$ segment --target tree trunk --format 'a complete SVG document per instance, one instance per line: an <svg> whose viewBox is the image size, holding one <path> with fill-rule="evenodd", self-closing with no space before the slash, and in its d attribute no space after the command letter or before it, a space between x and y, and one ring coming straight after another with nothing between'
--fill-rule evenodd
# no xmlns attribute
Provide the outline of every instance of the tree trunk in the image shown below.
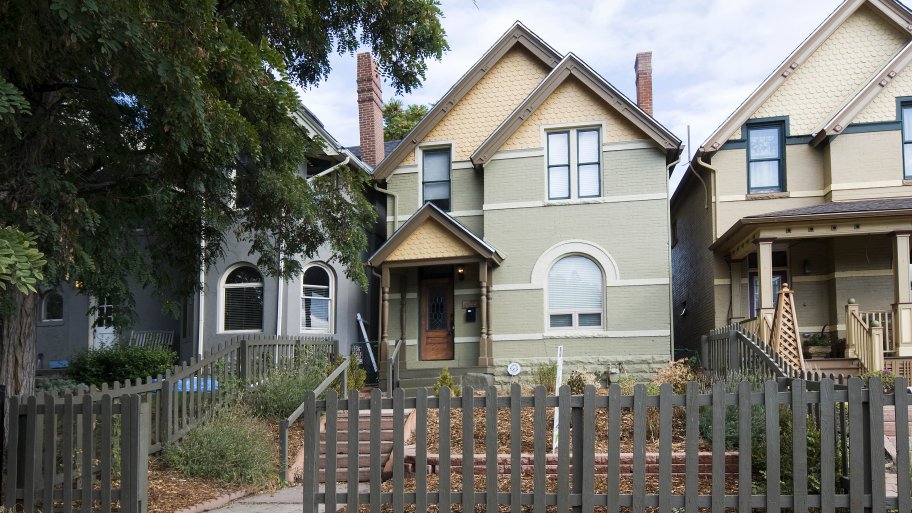
<svg viewBox="0 0 912 513"><path fill-rule="evenodd" d="M36 344L36 314L38 303L36 294L23 294L16 289L11 292L14 304L12 312L2 318L2 327L0 327L0 382L6 386L8 396L17 395L30 395L34 393L37 363Z"/></svg>

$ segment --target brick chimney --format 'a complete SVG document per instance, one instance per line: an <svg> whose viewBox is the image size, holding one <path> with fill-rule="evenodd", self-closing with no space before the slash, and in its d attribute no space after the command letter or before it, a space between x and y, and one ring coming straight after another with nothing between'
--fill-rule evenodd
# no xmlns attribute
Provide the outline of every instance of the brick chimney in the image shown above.
<svg viewBox="0 0 912 513"><path fill-rule="evenodd" d="M652 75L652 51L648 52L641 52L636 54L635 66L637 102L638 106L651 116L653 113L653 98Z"/></svg>
<svg viewBox="0 0 912 513"><path fill-rule="evenodd" d="M375 167L384 157L384 140L382 106L381 80L372 56L369 52L357 53L357 71L356 75L359 116L359 126L361 159L366 163Z"/></svg>

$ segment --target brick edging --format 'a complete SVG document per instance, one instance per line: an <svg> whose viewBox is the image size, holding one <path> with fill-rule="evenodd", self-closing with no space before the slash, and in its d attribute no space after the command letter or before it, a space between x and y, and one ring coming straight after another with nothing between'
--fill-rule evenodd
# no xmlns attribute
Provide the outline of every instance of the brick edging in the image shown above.
<svg viewBox="0 0 912 513"><path fill-rule="evenodd" d="M253 494L253 492L246 490L241 490L223 495L181 510L178 510L174 513L201 513L225 506L232 501L240 499Z"/></svg>

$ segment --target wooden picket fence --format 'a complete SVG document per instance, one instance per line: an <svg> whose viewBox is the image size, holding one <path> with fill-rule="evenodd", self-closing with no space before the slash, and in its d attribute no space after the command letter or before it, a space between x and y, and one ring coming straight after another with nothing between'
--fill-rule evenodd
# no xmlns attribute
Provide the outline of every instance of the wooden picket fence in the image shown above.
<svg viewBox="0 0 912 513"><path fill-rule="evenodd" d="M14 512L18 502L25 512L89 512L118 510L125 513L144 513L147 509L147 480L149 404L136 395L122 395L116 398L106 393L99 401L90 395L66 394L62 397L46 394L41 397L31 396L22 400L18 397L10 397L6 470L2 505Z"/></svg>
<svg viewBox="0 0 912 513"><path fill-rule="evenodd" d="M477 395L467 386L460 397L451 397L449 389L442 389L439 397L429 397L424 388L408 399L400 388L389 398L374 390L369 400L353 394L342 400L330 389L324 401L309 393L301 420L305 431L304 513L315 512L320 504L329 512L344 504L353 513L363 504L372 513L390 508L397 513L413 503L420 512L434 504L443 512L458 504L462 511L499 511L502 505L517 513L528 507L539 513L556 504L558 510L591 512L600 505L614 512L625 506L635 513L657 506L660 512L735 509L741 513L760 507L768 511L848 508L852 511L911 511L908 412L910 401L905 378L896 379L897 394L884 394L879 380L872 379L868 390L857 377L841 388L828 378L816 383L787 379L765 381L761 390L744 381L729 391L724 383L714 385L709 393L701 393L698 383L689 383L684 394L675 394L669 385L662 385L658 396L649 396L644 385L636 385L632 396L622 395L619 385L612 385L604 396L591 386L576 397L564 386L555 398L539 387L532 396L523 396L519 385L513 385L509 396L498 396L494 386ZM380 422L371 422L368 434L371 473L368 490L358 491L359 410L369 410L371 419L379 419L383 409L393 409L392 487L382 487ZM883 406L896 405L897 455L895 462L896 491L888 495L885 468ZM439 412L439 452L436 487L429 487L428 411ZM403 410L416 410L413 478L407 490ZM658 479L647 480L647 418L658 415ZM451 473L451 417L453 408L462 408L462 463L458 474ZM673 423L684 422L686 474L673 481ZM700 476L701 410L711 421L711 456L710 476ZM549 474L546 418L551 409L558 420L557 468ZM534 433L533 476L524 480L520 437L530 431ZM632 468L630 476L621 476L621 430L632 431ZM736 432L737 472L726 475L726 430ZM474 454L475 411L485 411L484 454ZM329 480L322 491L317 484L321 471L331 477L346 457L350 485ZM347 455L340 453L336 433L338 413L348 411ZM756 470L752 464L752 444L760 429L765 443L765 466ZM509 465L498 466L498 437L509 433ZM607 454L596 454L596 421L607 422L607 440L599 439L599 447L607 446ZM325 468L320 468L320 420L325 417L325 453ZM497 411L509 410L509 426L497 425ZM524 424L520 408L533 408L533 422ZM792 478L784 494L781 470L790 468ZM779 417L791 419L791 433L781 433ZM809 427L819 434L819 446L809 447ZM790 440L791 460L783 461L784 440ZM602 475L596 476L596 457L606 461ZM483 474L485 486L476 486L475 476ZM632 416L632 425L621 425L623 416Z"/></svg>

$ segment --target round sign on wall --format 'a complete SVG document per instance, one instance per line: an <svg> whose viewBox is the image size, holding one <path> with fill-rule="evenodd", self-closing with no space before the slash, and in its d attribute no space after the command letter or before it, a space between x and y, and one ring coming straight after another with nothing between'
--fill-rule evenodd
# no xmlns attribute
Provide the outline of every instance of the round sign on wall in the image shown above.
<svg viewBox="0 0 912 513"><path fill-rule="evenodd" d="M507 371L509 375L514 376L518 375L521 371L521 367L519 363L515 362L510 362L507 367Z"/></svg>

